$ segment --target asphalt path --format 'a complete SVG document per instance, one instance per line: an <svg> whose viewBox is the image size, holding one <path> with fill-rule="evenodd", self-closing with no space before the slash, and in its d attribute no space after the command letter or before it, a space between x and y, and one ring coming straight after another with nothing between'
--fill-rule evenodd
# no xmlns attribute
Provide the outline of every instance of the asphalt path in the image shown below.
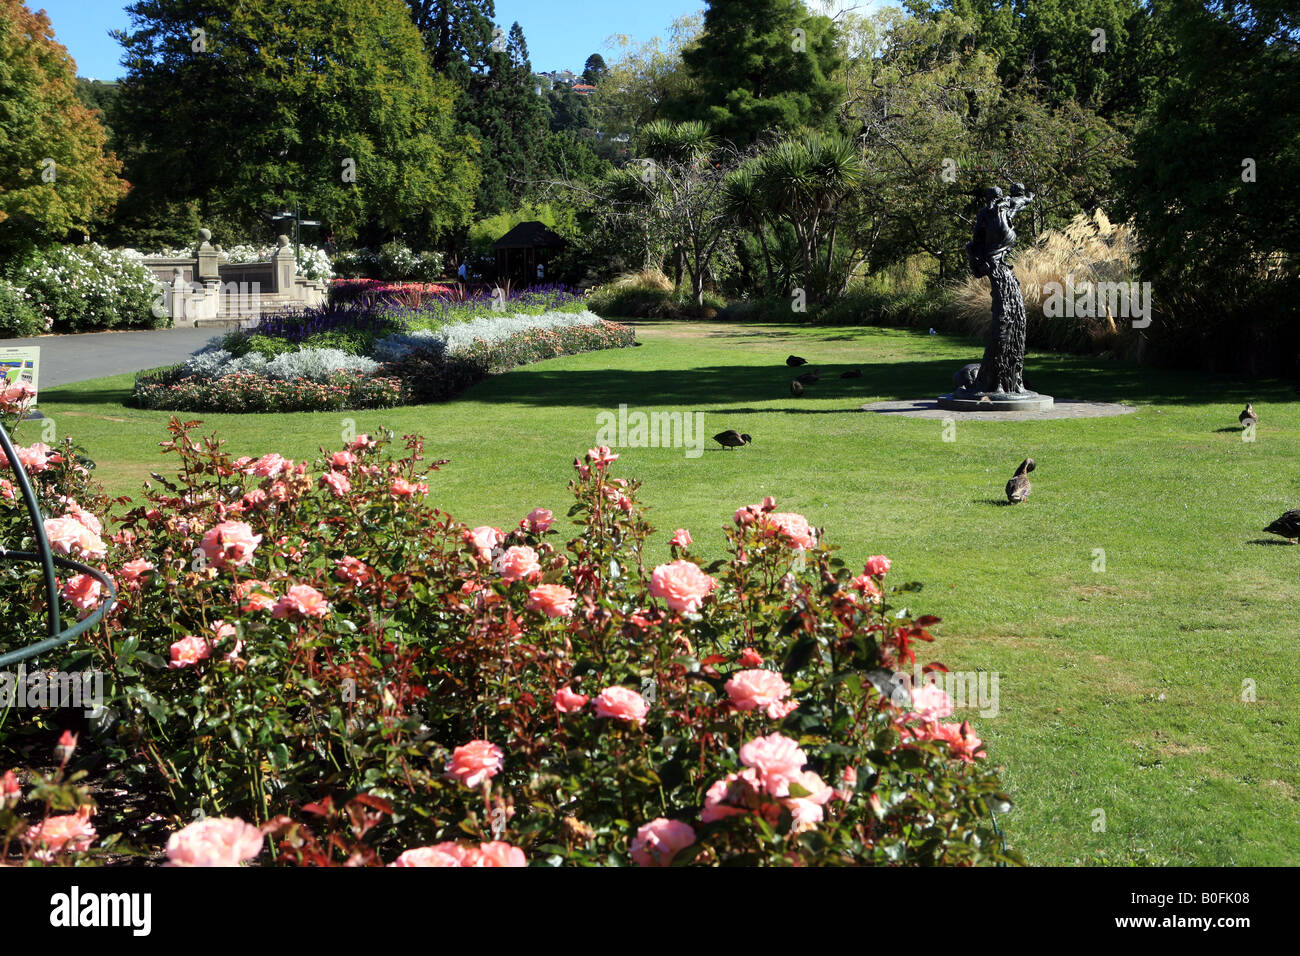
<svg viewBox="0 0 1300 956"><path fill-rule="evenodd" d="M135 372L181 362L215 336L222 334L220 329L173 328L167 329L40 336L23 339L0 339L0 347L37 346L41 348L38 386L41 390L105 376Z"/></svg>

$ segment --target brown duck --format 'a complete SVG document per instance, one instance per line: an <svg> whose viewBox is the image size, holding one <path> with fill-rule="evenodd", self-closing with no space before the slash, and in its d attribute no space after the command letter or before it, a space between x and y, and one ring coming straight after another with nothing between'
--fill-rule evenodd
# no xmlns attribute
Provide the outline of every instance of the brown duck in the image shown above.
<svg viewBox="0 0 1300 956"><path fill-rule="evenodd" d="M729 450L736 447L740 447L752 442L752 436L730 429L713 436L715 441Z"/></svg>
<svg viewBox="0 0 1300 956"><path fill-rule="evenodd" d="M1011 504L1020 503L1027 499L1031 491L1031 484L1027 474L1036 468L1033 458L1027 458L1018 467L1012 479L1009 480L1006 486L1006 493L1008 500Z"/></svg>
<svg viewBox="0 0 1300 956"><path fill-rule="evenodd" d="M807 364L807 360L801 357L794 355L789 355L786 360L786 365L790 367L798 367Z"/></svg>
<svg viewBox="0 0 1300 956"><path fill-rule="evenodd" d="M1239 421L1243 428L1258 423L1258 417L1251 403L1247 403L1246 408L1239 414Z"/></svg>

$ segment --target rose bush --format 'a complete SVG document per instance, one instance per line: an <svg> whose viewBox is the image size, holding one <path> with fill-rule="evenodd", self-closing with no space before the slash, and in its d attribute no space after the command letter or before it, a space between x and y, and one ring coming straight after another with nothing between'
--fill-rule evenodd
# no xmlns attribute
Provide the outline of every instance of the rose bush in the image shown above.
<svg viewBox="0 0 1300 956"><path fill-rule="evenodd" d="M176 479L159 479L115 521L105 560L121 585L119 605L85 647L110 678L110 701L94 742L139 787L161 790L178 825L194 815L257 827L285 850L275 860L315 865L689 865L981 864L1019 859L1001 847L989 821L1007 801L972 725L945 720L952 707L932 689L910 695L896 673L911 668L936 621L906 607L919 585L887 586L881 561L860 572L843 564L823 532L770 500L740 509L722 531L727 556L704 567L690 554L691 533L677 528L672 560L652 567L645 550L652 533L635 480L613 475L617 456L601 447L576 460L569 534L547 509L536 509L510 531L466 526L428 504L424 491L443 462L425 460L423 439L408 435L395 455L390 437L359 436L308 464L276 456L234 459L193 424L173 420L164 450L176 458ZM225 821L175 839L175 863L247 861L256 849L249 830Z"/></svg>

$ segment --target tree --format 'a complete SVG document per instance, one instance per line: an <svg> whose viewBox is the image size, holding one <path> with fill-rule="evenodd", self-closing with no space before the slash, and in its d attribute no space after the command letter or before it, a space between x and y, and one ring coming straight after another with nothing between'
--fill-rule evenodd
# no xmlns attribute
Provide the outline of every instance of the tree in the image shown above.
<svg viewBox="0 0 1300 956"><path fill-rule="evenodd" d="M266 212L299 206L342 241L402 236L420 243L468 220L478 174L475 159L479 144L454 125L455 87L433 75L404 0L299 0L290 6L274 0L139 0L128 8L134 28L119 34L129 72L121 86L115 127L130 151L128 171L145 207L164 211L168 202L199 201L203 214L254 231Z"/></svg>
<svg viewBox="0 0 1300 956"><path fill-rule="evenodd" d="M106 133L96 114L78 99L74 63L63 46L55 42L52 27L43 11L34 13L18 0L0 0L0 249L13 251L19 247L62 238L72 230L90 232L92 222L116 203L128 188L118 175L122 166L112 153L105 153Z"/></svg>
<svg viewBox="0 0 1300 956"><path fill-rule="evenodd" d="M1190 357L1262 372L1283 368L1300 369L1300 329L1293 306L1300 292L1300 218L1294 185L1300 181L1300 16L1294 4L1275 0L1225 0L1210 7L1182 1L1158 4L1157 13L1173 42L1173 68L1151 111L1143 118L1133 142L1134 166L1125 177L1127 203L1142 238L1141 273L1153 286L1153 297L1164 313L1149 334Z"/></svg>
<svg viewBox="0 0 1300 956"><path fill-rule="evenodd" d="M703 118L717 136L742 146L752 145L763 133L825 128L832 124L841 93L832 76L840 65L833 22L828 17L810 14L800 0L711 0L704 16L704 30L697 42L683 51L682 57L694 86L670 104L669 115L678 119Z"/></svg>
<svg viewBox="0 0 1300 956"><path fill-rule="evenodd" d="M682 61L682 51L695 42L703 28L702 19L697 15L679 17L671 26L667 39L655 37L645 43L635 44L625 35L616 35L611 41L623 52L608 69L605 78L590 98L597 125L605 134L630 134L642 125L663 117L667 103L687 97L691 81Z"/></svg>
<svg viewBox="0 0 1300 956"><path fill-rule="evenodd" d="M484 216L514 208L547 171L540 165L541 149L549 133L549 116L545 98L538 95L522 28L514 22L505 40L504 49L489 49L486 71L471 75L464 109L460 112L462 120L483 142L482 175L475 204L477 214Z"/></svg>
<svg viewBox="0 0 1300 956"><path fill-rule="evenodd" d="M462 90L468 87L471 74L485 70L495 37L495 16L493 0L408 0L413 21L424 38L434 73L452 79Z"/></svg>
<svg viewBox="0 0 1300 956"><path fill-rule="evenodd" d="M592 86L598 86L608 72L607 66L603 57L600 53L594 53L586 59L583 75L584 81Z"/></svg>

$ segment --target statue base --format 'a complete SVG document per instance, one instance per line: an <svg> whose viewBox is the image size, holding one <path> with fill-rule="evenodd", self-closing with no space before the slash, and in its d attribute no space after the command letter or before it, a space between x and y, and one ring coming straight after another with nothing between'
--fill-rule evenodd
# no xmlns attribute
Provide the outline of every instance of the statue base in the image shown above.
<svg viewBox="0 0 1300 956"><path fill-rule="evenodd" d="M1010 412L1039 411L1051 408L1054 404L1054 398L1050 396L1026 390L1018 393L994 392L981 392L963 388L937 397L938 406L942 409L967 412Z"/></svg>

